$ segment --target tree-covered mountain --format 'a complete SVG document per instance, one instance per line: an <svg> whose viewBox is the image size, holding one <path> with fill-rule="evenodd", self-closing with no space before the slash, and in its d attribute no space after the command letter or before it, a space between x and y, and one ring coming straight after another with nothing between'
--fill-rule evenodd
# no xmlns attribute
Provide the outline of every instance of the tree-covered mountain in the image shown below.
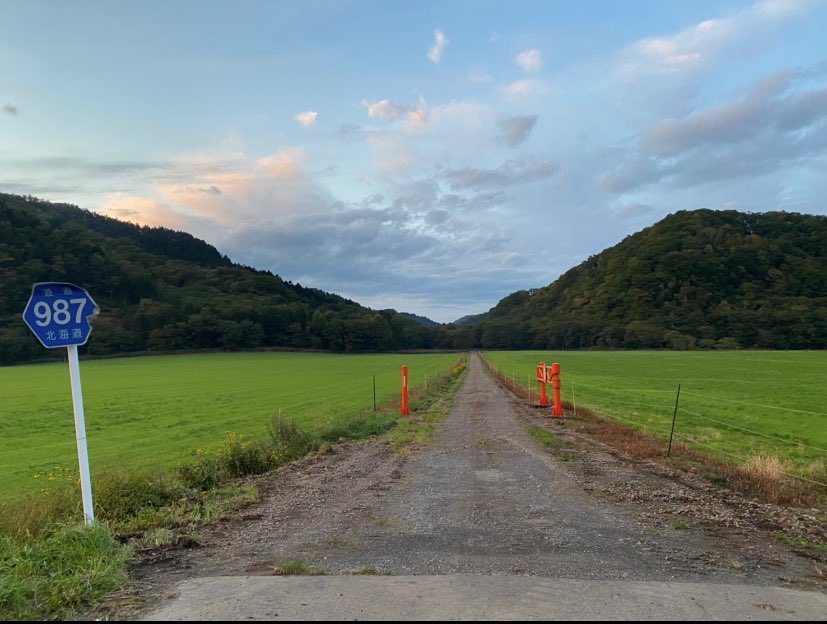
<svg viewBox="0 0 827 624"><path fill-rule="evenodd" d="M747 213L732 211L695 210L677 212L579 264L547 287L514 293L503 299L479 321L482 348L712 348L827 349L827 217L783 212Z"/></svg>
<svg viewBox="0 0 827 624"><path fill-rule="evenodd" d="M32 198L0 193L0 365L61 356L62 349L45 350L22 321L22 313L35 282L71 282L89 291L102 311L94 321L91 339L80 352L99 355L150 350L163 351L191 349L246 349L262 347L307 348L341 351L374 351L431 348L469 348L468 340L452 326L427 326L393 310L374 311L340 296L286 281L269 272L238 265L206 243L186 233L161 228L141 227L92 213L70 205L52 203Z"/></svg>
<svg viewBox="0 0 827 624"><path fill-rule="evenodd" d="M573 348L827 348L827 217L781 212L754 213L702 210L677 212L578 265L544 288L512 293L485 314L465 317L450 325L436 325L421 317L389 310L374 311L340 296L286 281L269 272L238 265L206 243L186 233L125 223L65 204L56 204L29 197L0 194L0 365L61 356L62 349L45 350L24 324L21 315L35 282L73 282L89 291L101 308L90 341L81 351L94 355L199 349L305 348L352 352L436 348L568 349Z"/></svg>

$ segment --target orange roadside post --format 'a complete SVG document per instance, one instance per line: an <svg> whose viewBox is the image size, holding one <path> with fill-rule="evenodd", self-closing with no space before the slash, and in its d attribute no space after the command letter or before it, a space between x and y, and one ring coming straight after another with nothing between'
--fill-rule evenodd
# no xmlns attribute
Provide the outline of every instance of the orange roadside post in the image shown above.
<svg viewBox="0 0 827 624"><path fill-rule="evenodd" d="M539 362L537 366L537 377L540 387L540 397L538 405L544 407L549 405L548 397L546 391L546 383L547 379L546 366L544 362Z"/></svg>
<svg viewBox="0 0 827 624"><path fill-rule="evenodd" d="M406 416L410 415L408 404L408 369L407 365L402 365L402 387L401 410L401 415Z"/></svg>
<svg viewBox="0 0 827 624"><path fill-rule="evenodd" d="M556 417L560 417L564 416L562 408L560 390L561 386L560 371L560 363L553 363L551 367L551 380L553 388L554 400L554 406L552 412L552 416Z"/></svg>

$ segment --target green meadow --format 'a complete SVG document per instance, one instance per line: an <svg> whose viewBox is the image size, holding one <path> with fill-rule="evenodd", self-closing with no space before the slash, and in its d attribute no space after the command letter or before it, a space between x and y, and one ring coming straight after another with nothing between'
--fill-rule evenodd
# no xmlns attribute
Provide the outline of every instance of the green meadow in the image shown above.
<svg viewBox="0 0 827 624"><path fill-rule="evenodd" d="M666 449L677 399L674 440L736 463L749 463L759 457L773 456L783 459L790 473L827 484L827 351L728 351L706 352L634 351L564 351L558 352L523 351L519 352L486 352L487 359L509 378L538 393L535 371L538 362L561 364L562 399L577 407L589 409L634 428L644 430L663 439Z"/></svg>
<svg viewBox="0 0 827 624"><path fill-rule="evenodd" d="M458 359L459 354L359 354L249 353L156 356L82 361L80 367L89 456L93 482L96 473L110 469L172 466L196 453L217 447L233 436L264 436L272 417L279 414L309 431L373 410L375 393L377 406L401 396L401 365L409 367L409 389L415 389L446 370ZM43 481L76 478L77 452L68 363L0 367L0 499L9 500L42 488Z"/></svg>

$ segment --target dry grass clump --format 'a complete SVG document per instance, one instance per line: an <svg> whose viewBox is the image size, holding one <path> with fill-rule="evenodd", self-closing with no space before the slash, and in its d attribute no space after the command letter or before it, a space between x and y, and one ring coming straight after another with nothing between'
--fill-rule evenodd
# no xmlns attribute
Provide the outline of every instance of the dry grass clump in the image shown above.
<svg viewBox="0 0 827 624"><path fill-rule="evenodd" d="M754 455L746 463L732 468L728 476L730 482L767 502L788 505L801 505L812 502L802 489L789 475L789 470L785 462L778 457L767 455Z"/></svg>
<svg viewBox="0 0 827 624"><path fill-rule="evenodd" d="M741 467L742 471L750 475L754 478L770 481L779 481L784 477L785 469L784 462L779 458L775 456L757 455L750 458L746 464Z"/></svg>

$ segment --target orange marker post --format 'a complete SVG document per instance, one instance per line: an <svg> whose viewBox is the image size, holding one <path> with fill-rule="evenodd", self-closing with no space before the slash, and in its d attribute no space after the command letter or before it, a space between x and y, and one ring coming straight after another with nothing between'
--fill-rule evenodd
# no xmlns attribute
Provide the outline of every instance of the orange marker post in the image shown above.
<svg viewBox="0 0 827 624"><path fill-rule="evenodd" d="M402 387L401 410L401 415L406 416L410 415L408 404L408 369L407 365L402 365Z"/></svg>
<svg viewBox="0 0 827 624"><path fill-rule="evenodd" d="M561 385L560 372L560 363L553 363L551 367L551 382L553 387L554 399L554 406L552 412L552 416L557 417L562 417L563 415L560 392Z"/></svg>
<svg viewBox="0 0 827 624"><path fill-rule="evenodd" d="M549 405L548 397L546 391L546 383L547 379L546 372L546 367L544 362L539 362L537 366L537 378L540 388L540 397L538 405L544 407Z"/></svg>

